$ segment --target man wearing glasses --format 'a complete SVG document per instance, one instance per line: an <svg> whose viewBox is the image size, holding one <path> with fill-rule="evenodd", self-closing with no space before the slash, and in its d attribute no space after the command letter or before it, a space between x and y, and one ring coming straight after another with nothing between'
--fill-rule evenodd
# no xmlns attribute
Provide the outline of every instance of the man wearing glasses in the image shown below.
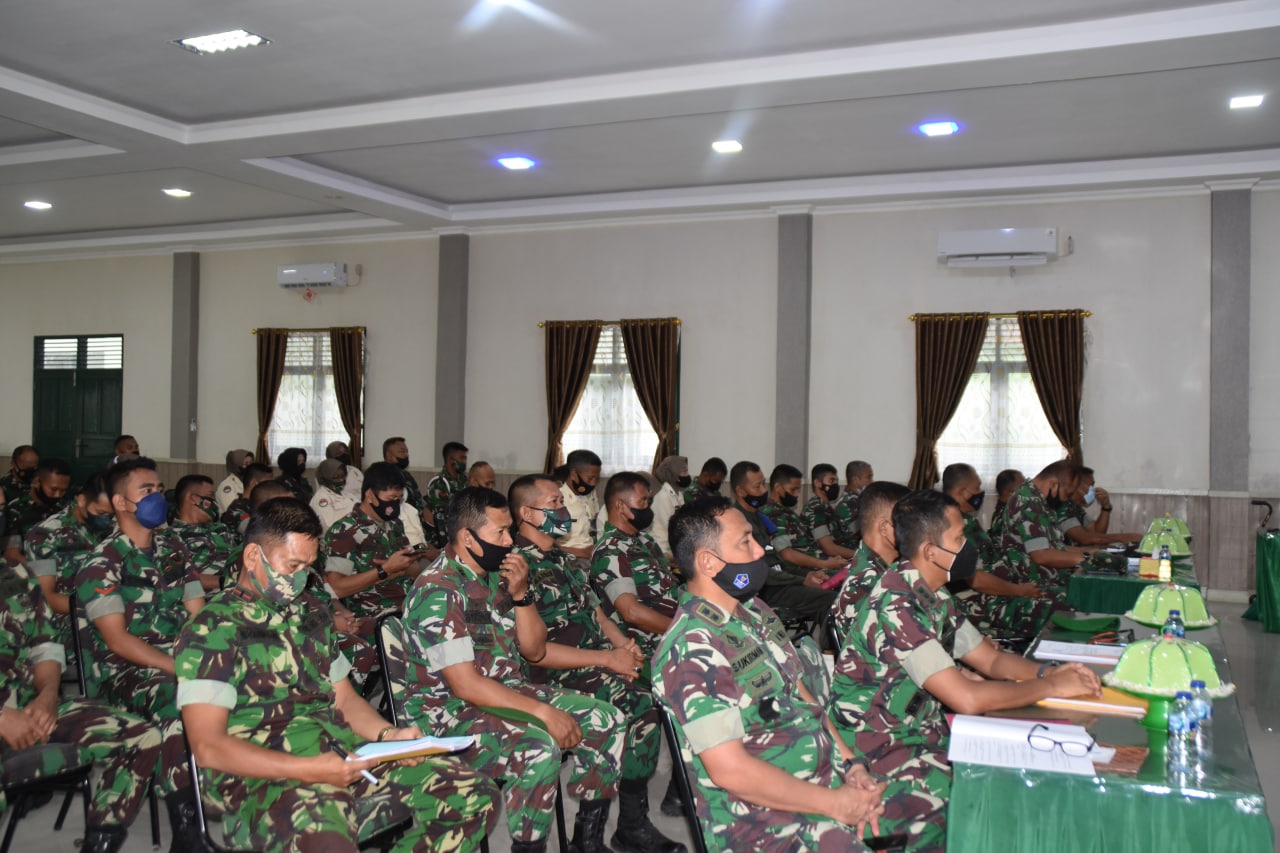
<svg viewBox="0 0 1280 853"><path fill-rule="evenodd" d="M1100 696L1099 678L1080 663L1051 668L1002 651L964 619L945 586L948 581L971 578L978 561L975 547L965 539L963 515L953 498L936 491L918 491L900 500L893 509L892 519L901 561L884 573L870 594L859 604L839 652L832 687L831 714L843 739L874 773L893 777L884 796L886 811L880 822L883 833L906 832L911 850L945 850L945 809L950 786L950 769L946 761L948 731L942 708L944 704L958 713L974 714L1029 705L1045 697ZM956 664L962 662L986 678L964 673Z"/></svg>

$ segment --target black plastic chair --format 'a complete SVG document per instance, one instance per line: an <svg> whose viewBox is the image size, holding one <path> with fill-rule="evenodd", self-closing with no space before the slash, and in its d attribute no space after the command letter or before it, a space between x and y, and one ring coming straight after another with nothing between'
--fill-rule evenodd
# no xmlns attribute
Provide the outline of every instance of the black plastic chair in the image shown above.
<svg viewBox="0 0 1280 853"><path fill-rule="evenodd" d="M82 794L85 823L87 827L89 804L92 798L91 776L93 768L92 761L85 761L75 744L50 744L40 747L36 747L10 755L7 776L14 773L14 761L17 756L24 756L34 761L39 760L35 757L51 749L65 751L69 760L76 762L60 773L41 778L34 778L30 781L4 785L4 790L11 812L3 839L0 843L0 853L8 853L18 823L36 807L33 801L45 794L67 791L54 825L54 831L61 831L73 797L77 793Z"/></svg>
<svg viewBox="0 0 1280 853"><path fill-rule="evenodd" d="M694 845L694 853L707 853L706 843L696 813L696 806L692 788L689 782L684 762L679 738L668 710L665 706L659 705L662 730L672 759L672 771L677 790L682 802Z"/></svg>

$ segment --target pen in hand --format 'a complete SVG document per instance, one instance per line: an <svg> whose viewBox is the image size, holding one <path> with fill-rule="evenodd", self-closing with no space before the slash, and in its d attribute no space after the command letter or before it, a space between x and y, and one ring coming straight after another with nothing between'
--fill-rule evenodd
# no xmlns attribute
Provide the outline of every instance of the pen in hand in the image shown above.
<svg viewBox="0 0 1280 853"><path fill-rule="evenodd" d="M378 779L372 773L367 770L362 770L361 775L370 783L376 786L378 783ZM339 746L335 745L332 748L334 752L345 760L351 760L350 755Z"/></svg>

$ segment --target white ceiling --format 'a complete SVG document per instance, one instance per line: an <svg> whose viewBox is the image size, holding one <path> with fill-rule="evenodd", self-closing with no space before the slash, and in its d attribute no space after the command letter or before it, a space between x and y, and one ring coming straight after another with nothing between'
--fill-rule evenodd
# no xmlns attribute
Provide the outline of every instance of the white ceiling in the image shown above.
<svg viewBox="0 0 1280 853"><path fill-rule="evenodd" d="M1190 184L1215 178L1280 178L1280 1L1259 0L1199 5L1171 0L1074 0L1067 9L992 0L915 0L910 4L844 0L544 0L385 0L360 4L331 0L198 3L193 0L120 0L107 4L43 0L6 6L0 41L0 258L89 250L428 229L638 213L713 210L1080 187ZM168 43L173 39L238 27L265 35L271 45L203 58ZM944 140L923 138L913 127L935 117L960 121L964 132ZM494 157L515 152L539 160L535 170L511 173L494 166ZM1259 111L1228 111L1228 97L1257 91L1270 95ZM714 155L708 144L726 136L743 140L741 155ZM191 199L171 201L159 189L177 185L193 191ZM29 197L52 201L54 209L38 213L21 206Z"/></svg>

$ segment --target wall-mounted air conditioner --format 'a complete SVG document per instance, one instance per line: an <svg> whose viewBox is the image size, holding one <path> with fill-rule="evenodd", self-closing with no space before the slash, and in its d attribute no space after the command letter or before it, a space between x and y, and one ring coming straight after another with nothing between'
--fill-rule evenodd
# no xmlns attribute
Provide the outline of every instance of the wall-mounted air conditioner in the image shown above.
<svg viewBox="0 0 1280 853"><path fill-rule="evenodd" d="M348 283L346 263L324 263L322 264L302 264L280 265L277 270L277 280L280 287L288 289L298 289L309 288L314 289L346 287Z"/></svg>
<svg viewBox="0 0 1280 853"><path fill-rule="evenodd" d="M939 232L937 254L939 262L951 267L1010 267L1042 265L1059 257L1058 229L1043 227L1023 227Z"/></svg>

